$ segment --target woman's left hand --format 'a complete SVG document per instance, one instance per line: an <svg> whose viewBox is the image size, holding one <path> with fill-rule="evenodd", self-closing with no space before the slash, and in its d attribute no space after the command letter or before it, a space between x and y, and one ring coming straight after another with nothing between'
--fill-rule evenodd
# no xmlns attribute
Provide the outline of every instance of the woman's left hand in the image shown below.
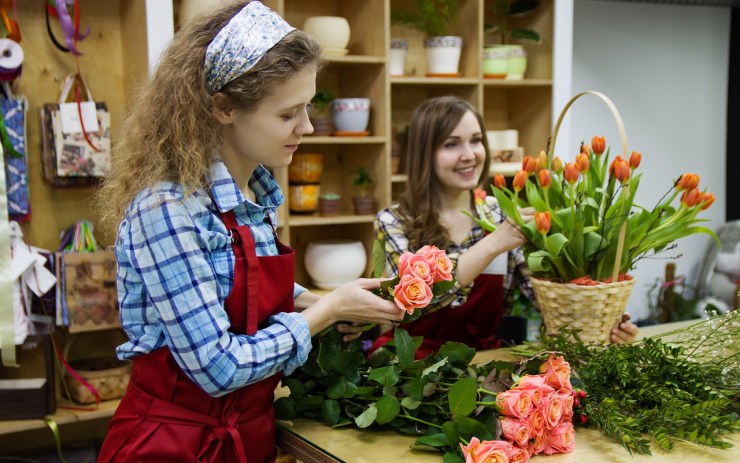
<svg viewBox="0 0 740 463"><path fill-rule="evenodd" d="M343 339L344 342L349 342L359 338L362 333L366 330L369 325L364 323L358 323L357 322L350 324L342 323L337 325L337 331L344 334Z"/></svg>
<svg viewBox="0 0 740 463"><path fill-rule="evenodd" d="M613 343L627 343L635 340L639 332L639 327L630 321L630 315L625 313L622 318L621 322L612 329L610 335L610 341Z"/></svg>

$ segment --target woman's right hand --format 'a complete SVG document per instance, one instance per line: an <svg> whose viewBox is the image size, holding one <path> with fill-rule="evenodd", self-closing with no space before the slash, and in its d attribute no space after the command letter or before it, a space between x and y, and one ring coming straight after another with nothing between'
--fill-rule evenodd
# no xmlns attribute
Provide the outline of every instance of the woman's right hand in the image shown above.
<svg viewBox="0 0 740 463"><path fill-rule="evenodd" d="M525 243L526 239L525 237L518 227L512 220L507 218L507 219L497 226L496 230L489 235L491 240L495 240L501 252L507 252L520 246ZM534 208L529 207L520 209L519 212L522 219L525 223L532 220L535 212Z"/></svg>

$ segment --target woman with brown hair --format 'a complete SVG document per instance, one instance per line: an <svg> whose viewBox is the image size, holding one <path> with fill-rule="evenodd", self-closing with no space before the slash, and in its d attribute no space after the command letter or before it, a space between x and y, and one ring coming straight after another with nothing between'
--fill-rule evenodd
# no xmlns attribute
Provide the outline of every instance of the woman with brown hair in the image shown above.
<svg viewBox="0 0 740 463"><path fill-rule="evenodd" d="M130 384L112 421L98 461L191 461L268 462L276 457L273 394L282 372L290 373L307 359L312 335L338 321L362 323L393 322L403 317L395 305L367 291L379 287L379 279L359 279L321 298L293 283L294 252L275 237L276 209L285 199L269 169L288 166L303 136L312 132L307 113L321 61L319 45L259 2L231 1L213 13L194 19L175 35L154 75L144 84L133 106L114 157L112 171L99 199L110 222L120 222L116 244L121 322L130 340L117 348L118 357L134 361ZM358 328L340 324L351 338Z"/></svg>
<svg viewBox="0 0 740 463"><path fill-rule="evenodd" d="M490 156L482 116L469 102L455 96L444 96L426 100L414 111L409 132L406 161L408 176L406 187L397 204L378 213L375 222L377 238L385 243L387 275L398 275L398 258L406 251L415 252L425 245L435 245L445 251L455 266L455 286L435 304L425 309L421 318L403 326L413 336L424 336L424 342L415 355L422 357L437 350L443 342L454 341L464 343L476 349L491 349L502 345L496 333L503 315L512 308L512 291L517 285L524 295L533 300L534 296L528 278L530 274L520 247L525 238L515 225L507 220L495 204L488 220L498 224L496 230L488 235L462 210L476 217L473 190L479 187L488 188ZM633 340L638 328L630 322L624 322L612 331L612 342ZM394 337L390 329L375 340L373 350ZM521 211L523 219L531 220L535 210L528 208Z"/></svg>

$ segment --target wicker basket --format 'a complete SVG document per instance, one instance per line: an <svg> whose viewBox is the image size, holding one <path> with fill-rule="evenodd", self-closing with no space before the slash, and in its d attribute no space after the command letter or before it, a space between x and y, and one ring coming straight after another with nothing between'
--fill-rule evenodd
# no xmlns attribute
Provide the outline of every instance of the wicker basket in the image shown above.
<svg viewBox="0 0 740 463"><path fill-rule="evenodd" d="M578 335L585 343L609 343L610 331L620 321L633 287L635 279L631 279L615 283L602 284L594 286L586 286L564 283L557 283L546 280L532 278L531 282L543 319L548 334L558 334L564 328L581 330Z"/></svg>
<svg viewBox="0 0 740 463"><path fill-rule="evenodd" d="M70 366L91 386L96 389L101 400L110 400L119 398L123 396L130 380L131 366L129 362L125 362L112 358L89 358L69 361ZM63 388L69 399L81 404L95 403L96 399L91 390L84 385L66 369L63 378L64 383ZM74 342L75 336L66 343L64 356L67 358L71 346Z"/></svg>

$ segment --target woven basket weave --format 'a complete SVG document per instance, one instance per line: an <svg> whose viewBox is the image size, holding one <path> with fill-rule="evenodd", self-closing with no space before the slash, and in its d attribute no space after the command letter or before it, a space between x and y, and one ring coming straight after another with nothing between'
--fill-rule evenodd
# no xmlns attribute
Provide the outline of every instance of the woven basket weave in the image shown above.
<svg viewBox="0 0 740 463"><path fill-rule="evenodd" d="M634 284L634 279L594 286L587 286L564 283L557 283L532 277L531 282L543 319L548 334L558 334L564 328L581 330L578 335L585 343L608 343L610 331L621 319Z"/></svg>
<svg viewBox="0 0 740 463"><path fill-rule="evenodd" d="M131 363L119 360L114 357L98 358L86 358L69 360L71 348L78 336L72 336L65 346L63 354L73 369L98 392L100 399L104 401L120 398L124 395L130 379L131 369ZM64 371L63 388L67 395L67 398L81 404L88 404L95 403L96 399L91 391L68 371Z"/></svg>

